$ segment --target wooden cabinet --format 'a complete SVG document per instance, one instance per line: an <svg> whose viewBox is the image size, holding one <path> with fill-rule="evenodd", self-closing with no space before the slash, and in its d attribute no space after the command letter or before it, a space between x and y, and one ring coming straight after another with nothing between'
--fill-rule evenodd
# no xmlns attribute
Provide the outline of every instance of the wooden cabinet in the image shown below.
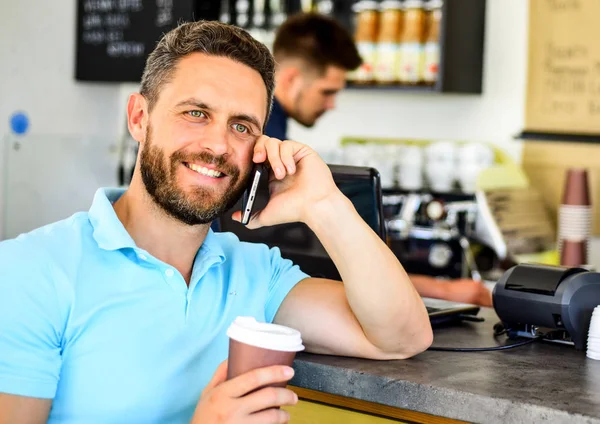
<svg viewBox="0 0 600 424"><path fill-rule="evenodd" d="M285 408L291 415L290 424L380 424L404 423L423 424L462 424L462 421L416 412L374 403L292 386L288 387L298 394L299 402L295 407Z"/></svg>
<svg viewBox="0 0 600 424"><path fill-rule="evenodd" d="M300 400L296 406L291 408L285 408L290 414L290 424L333 424L337 423L344 424L393 424L405 422L362 412L306 400Z"/></svg>

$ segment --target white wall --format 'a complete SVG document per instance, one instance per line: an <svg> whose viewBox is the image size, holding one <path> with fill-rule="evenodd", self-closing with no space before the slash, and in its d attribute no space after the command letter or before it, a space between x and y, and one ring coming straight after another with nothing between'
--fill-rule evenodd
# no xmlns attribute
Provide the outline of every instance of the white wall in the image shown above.
<svg viewBox="0 0 600 424"><path fill-rule="evenodd" d="M528 0L487 0L483 95L451 95L432 93L412 94L403 92L370 90L347 90L339 95L336 110L329 112L311 129L306 129L295 123L291 124L289 136L319 149L326 149L336 146L342 135L447 139L493 142L504 147L515 156L519 156L519 144L510 139L522 129L526 80Z"/></svg>
<svg viewBox="0 0 600 424"><path fill-rule="evenodd" d="M2 62L0 69L0 117L0 133L7 133L7 117L15 110L21 109L27 112L32 122L31 131L40 134L116 134L116 119L118 85L75 82L74 76L76 1L63 2L3 0L0 6L0 55Z"/></svg>
<svg viewBox="0 0 600 424"><path fill-rule="evenodd" d="M9 131L9 117L14 111L22 110L29 116L31 124L28 135L46 137L53 140L58 136L92 136L109 143L117 140L121 122L117 118L125 111L121 101L119 85L110 84L83 83L74 81L76 1L16 0L1 0L0 10L0 140L5 139ZM0 168L0 206L5 176ZM4 162L5 149L0 149L0 164ZM2 213L0 209L0 236L2 233ZM59 167L65 167L65 163L55 163ZM22 139L27 142L27 135Z"/></svg>

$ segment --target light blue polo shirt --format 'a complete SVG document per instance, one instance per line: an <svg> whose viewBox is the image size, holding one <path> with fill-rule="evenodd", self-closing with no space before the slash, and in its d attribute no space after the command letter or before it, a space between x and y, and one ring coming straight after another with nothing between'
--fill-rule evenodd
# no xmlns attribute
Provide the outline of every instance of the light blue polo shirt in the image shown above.
<svg viewBox="0 0 600 424"><path fill-rule="evenodd" d="M284 298L296 283L307 277L299 268L281 257L278 249L270 249L265 245L240 242L232 233L209 233L195 258L189 289L178 271L137 247L115 214L112 204L124 191L114 189L99 189L88 213L78 213L67 219L0 243L0 392L24 396L54 399L48 423L77 424L188 423L203 390L219 363L228 356L227 326L239 315L253 316L259 320L271 322Z"/></svg>

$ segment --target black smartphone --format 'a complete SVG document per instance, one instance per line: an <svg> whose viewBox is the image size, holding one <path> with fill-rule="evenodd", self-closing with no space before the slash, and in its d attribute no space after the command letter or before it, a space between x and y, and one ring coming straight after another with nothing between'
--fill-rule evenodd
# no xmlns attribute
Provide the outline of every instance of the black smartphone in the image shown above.
<svg viewBox="0 0 600 424"><path fill-rule="evenodd" d="M253 209L254 204L256 199L260 181L261 179L268 171L265 165L261 164L255 164L250 181L249 185L244 192L242 202L242 215L241 222L243 225L247 225L252 215Z"/></svg>

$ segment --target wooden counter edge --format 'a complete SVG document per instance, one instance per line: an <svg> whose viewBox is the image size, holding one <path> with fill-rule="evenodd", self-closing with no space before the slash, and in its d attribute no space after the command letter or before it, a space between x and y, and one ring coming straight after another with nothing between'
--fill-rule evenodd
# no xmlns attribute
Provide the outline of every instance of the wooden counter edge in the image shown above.
<svg viewBox="0 0 600 424"><path fill-rule="evenodd" d="M305 400L348 409L389 418L421 424L463 424L466 422L443 417L403 409L361 400L346 397L293 386L288 387L295 392L301 400Z"/></svg>

